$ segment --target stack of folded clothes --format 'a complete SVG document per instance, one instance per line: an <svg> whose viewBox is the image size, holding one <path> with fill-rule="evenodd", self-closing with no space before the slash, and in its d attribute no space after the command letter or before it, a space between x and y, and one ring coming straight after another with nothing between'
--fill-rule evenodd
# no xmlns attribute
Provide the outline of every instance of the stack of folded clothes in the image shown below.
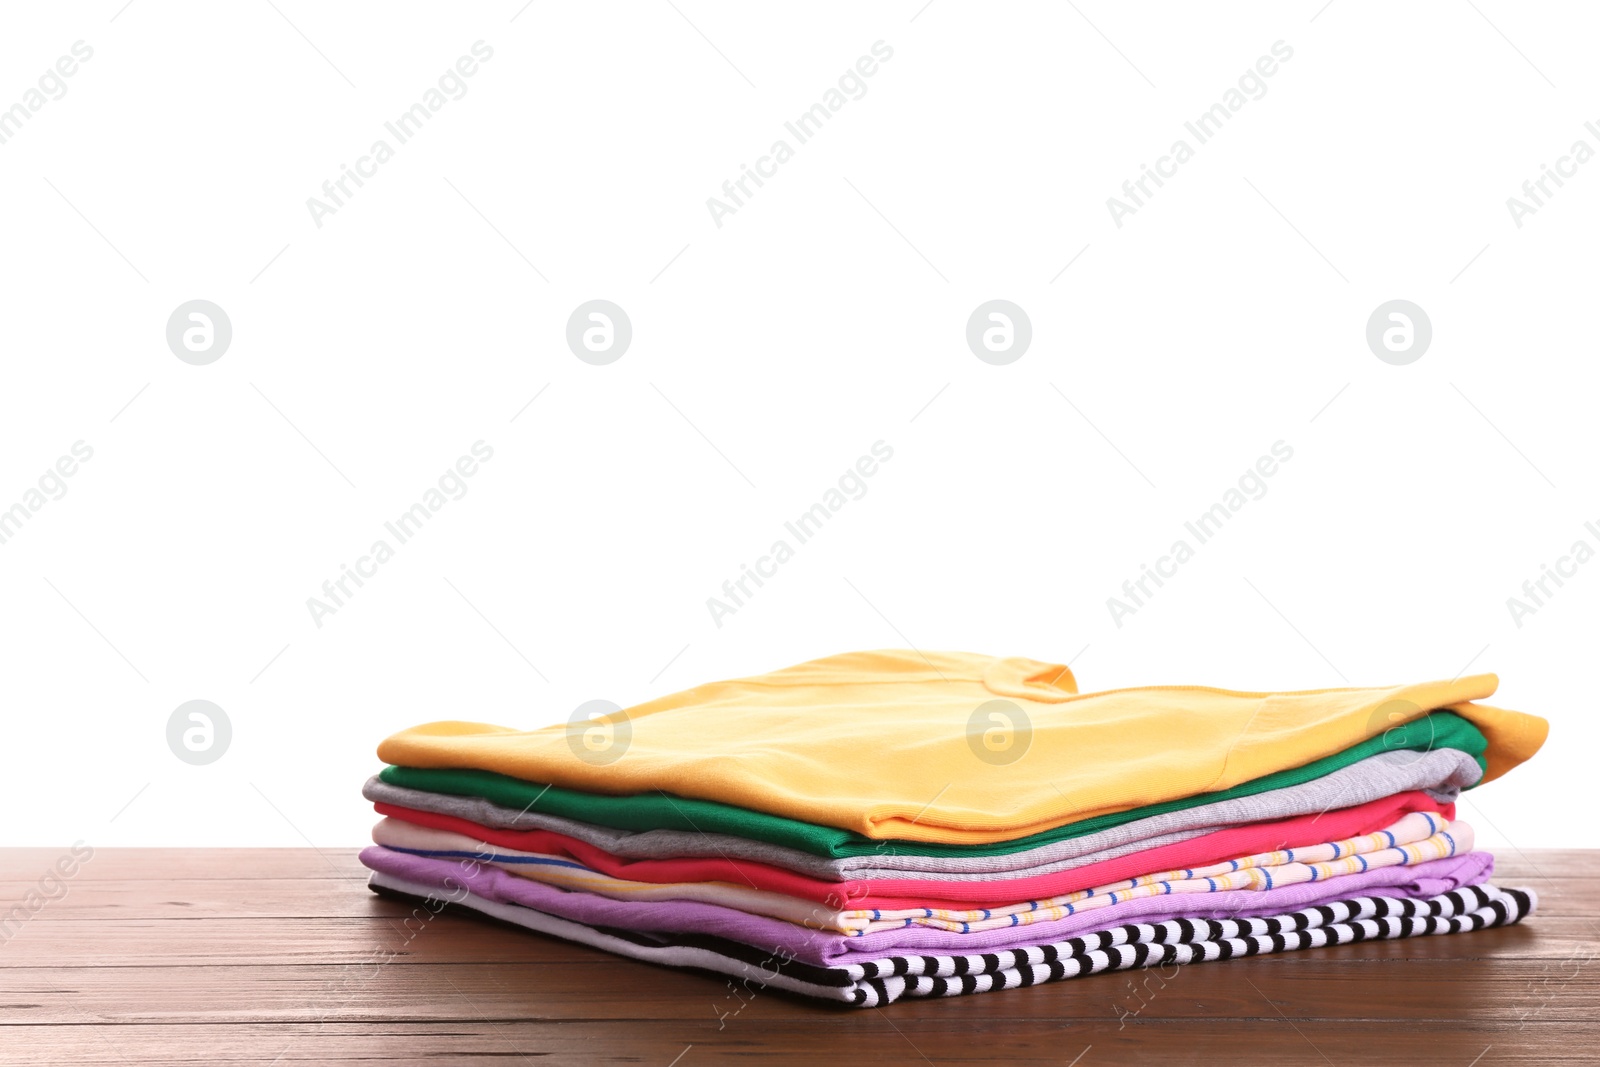
<svg viewBox="0 0 1600 1067"><path fill-rule="evenodd" d="M1068 668L1027 659L885 650L829 657L761 676L709 684L599 718L531 731L449 720L394 734L377 751L388 765L363 791L382 817L361 857L378 892L461 906L530 929L654 963L716 971L762 985L861 1006L1030 985L1102 971L1213 960L1364 940L1475 930L1518 922L1536 907L1532 891L1489 885L1494 860L1455 817L1454 798L1532 757L1547 736L1544 719L1477 703L1495 691L1494 675L1384 688L1253 694L1179 685L1080 694Z"/></svg>

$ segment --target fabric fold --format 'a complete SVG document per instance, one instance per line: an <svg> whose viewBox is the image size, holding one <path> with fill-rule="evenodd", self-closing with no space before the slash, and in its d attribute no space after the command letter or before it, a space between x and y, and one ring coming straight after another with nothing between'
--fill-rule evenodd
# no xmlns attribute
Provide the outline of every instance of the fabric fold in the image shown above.
<svg viewBox="0 0 1600 1067"><path fill-rule="evenodd" d="M1546 720L1484 704L1499 684L1492 674L1405 685L1271 692L1168 685L1086 692L1067 666L1024 657L893 650L830 656L761 675L709 683L595 717L529 731L456 719L396 732L378 747L385 766L361 789L380 817L361 856L372 890L436 912L449 907L653 964L710 970L736 981L860 1007L1037 985L1130 968L1175 966L1378 939L1465 933L1521 922L1539 903L1531 890L1490 885L1495 863L1454 809L1458 798L1532 757L1547 738Z"/></svg>
<svg viewBox="0 0 1600 1067"><path fill-rule="evenodd" d="M859 1007L879 1007L905 997L952 996L1055 982L1106 971L1215 961L1361 941L1462 933L1518 923L1538 907L1533 890L1474 884L1425 897L1364 896L1263 916L1127 924L1060 941L974 955L919 954L881 957L834 966L818 965L723 938L692 935L646 936L624 929L590 926L531 908L485 898L459 885L446 889L378 870L371 880L373 890L414 902L433 913L454 905L517 926L634 959L728 975L753 989L767 987Z"/></svg>
<svg viewBox="0 0 1600 1067"><path fill-rule="evenodd" d="M907 926L923 926L963 933L1033 924L1147 896L1210 893L1234 889L1264 890L1384 867L1410 865L1472 850L1475 835L1466 823L1450 823L1437 812L1415 812L1379 831L1337 841L1244 856L1203 867L1162 870L1049 897L1018 900L998 883L982 907L949 907L931 898L902 902L897 906L859 908L848 898L823 904L783 893L719 881L642 882L613 877L560 856L489 847L473 848L470 839L386 820L374 827L373 842L391 850L434 859L478 862L564 890L586 892L618 900L697 901L857 936Z"/></svg>
<svg viewBox="0 0 1600 1067"><path fill-rule="evenodd" d="M586 722L526 731L462 720L430 723L397 733L379 745L379 757L409 768L490 772L559 789L619 797L658 793L843 830L875 841L896 839L960 845L996 843L1201 795L1218 796L1292 768L1302 768L1388 736L1445 713L1469 723L1484 741L1485 781L1492 780L1537 752L1549 727L1543 719L1481 704L1498 686L1493 674L1400 686L1269 693L1181 685L1078 693L1065 667L1017 658L894 650L841 654L763 675L703 685ZM624 749L620 759L596 760L586 740L596 730Z"/></svg>
<svg viewBox="0 0 1600 1067"><path fill-rule="evenodd" d="M878 840L837 827L804 822L767 811L661 793L615 795L588 793L518 779L495 772L468 769L438 770L389 765L379 775L384 782L430 792L482 797L518 810L538 810L624 830L669 829L727 834L766 841L828 857L863 857L905 852L942 856L964 856L980 851L991 854L1044 846L1170 814L1181 825L1209 825L1209 814L1192 811L1312 782L1384 752L1405 761L1441 749L1458 749L1475 757L1481 768L1487 742L1473 723L1443 711L1393 727L1385 733L1308 764L1283 768L1226 790L1189 795L1093 817L1076 816L1050 829L975 843L959 844L927 840ZM979 780L967 777L986 765L974 758L971 766L955 768L949 786ZM991 783L995 797L1014 804L1003 783Z"/></svg>
<svg viewBox="0 0 1600 1067"><path fill-rule="evenodd" d="M1033 926L960 934L917 926L853 937L715 905L688 901L618 901L588 893L561 890L480 863L431 859L375 846L362 850L361 861L370 869L450 891L467 891L485 899L528 907L580 924L656 934L700 934L720 937L818 965L904 952L993 951L1067 937L1126 922L1161 921L1177 918L1226 918L1251 917L1320 904L1360 895L1430 896L1486 881L1494 868L1491 855L1477 851L1403 867L1390 867L1263 891L1233 890L1192 897L1157 896L1136 899Z"/></svg>
<svg viewBox="0 0 1600 1067"><path fill-rule="evenodd" d="M1436 805L1426 794L1415 792L1350 808L1224 830L1164 847L1146 849L1095 863L1023 878L933 876L926 878L852 879L840 882L814 879L766 864L715 857L627 861L575 839L540 831L498 831L448 817L377 806L386 817L374 827L373 842L403 850L456 852L470 857L503 849L569 859L605 876L642 882L671 883L718 882L785 894L834 908L860 907L897 908L912 900L922 905L957 907L1006 903L1071 892L1155 871L1200 866L1258 852L1314 845L1329 840L1374 832L1413 812L1439 811L1446 819L1454 818L1453 805Z"/></svg>

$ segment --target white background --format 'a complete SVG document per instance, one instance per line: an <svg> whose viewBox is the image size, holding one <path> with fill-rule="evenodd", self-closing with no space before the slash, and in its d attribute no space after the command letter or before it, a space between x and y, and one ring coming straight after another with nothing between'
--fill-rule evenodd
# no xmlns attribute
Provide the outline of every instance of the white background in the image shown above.
<svg viewBox="0 0 1600 1067"><path fill-rule="evenodd" d="M1594 248L1600 161L1585 167L1519 229L1505 203L1600 119L1592 10L1502 3L1008 4L747 5L704 1L437 5L110 2L6 8L0 33L0 107L10 107L79 39L94 55L0 150L4 389L0 393L0 507L10 507L79 439L95 456L0 551L8 845L340 845L361 844L373 815L357 794L387 733L439 717L538 727L597 697L621 703L850 649L915 646L1071 661L1083 690L1168 682L1262 689L1391 684L1493 670L1504 680L1494 702L1551 719L1547 750L1461 805L1489 847L1600 845L1573 797L1599 736L1589 679L1600 563L1591 563L1518 628L1505 602L1600 519L1594 484ZM719 629L705 605L879 439L895 454L825 529ZM1280 439L1295 456L1145 607L1116 626L1105 604ZM495 458L320 629L305 604L480 439ZM1105 205L1281 39L1294 57L1121 229ZM744 207L716 227L705 205L881 39L894 56ZM305 205L481 39L494 57L320 229ZM188 766L167 750L167 717L189 699L214 700L232 719L232 746L215 764ZM593 297L625 307L635 338L612 366L580 363L563 340L568 315ZM164 340L172 309L202 297L231 316L232 347L209 367L180 363ZM1000 297L1031 316L1032 347L1008 367L979 362L963 337L974 307ZM1400 297L1427 310L1435 338L1413 365L1379 362L1363 336L1373 308Z"/></svg>

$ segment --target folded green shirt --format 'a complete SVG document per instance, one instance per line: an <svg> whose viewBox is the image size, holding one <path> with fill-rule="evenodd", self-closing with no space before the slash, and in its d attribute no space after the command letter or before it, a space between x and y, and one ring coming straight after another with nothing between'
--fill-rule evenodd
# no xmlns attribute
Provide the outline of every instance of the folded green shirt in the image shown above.
<svg viewBox="0 0 1600 1067"><path fill-rule="evenodd" d="M641 832L658 829L728 834L777 844L827 858L891 855L958 857L1003 855L1091 834L1149 817L1303 784L1382 752L1454 748L1469 754L1485 769L1486 738L1472 723L1450 711L1435 711L1332 755L1239 784L1228 789L1097 816L1010 841L968 845L871 838L852 832L707 800L690 799L661 792L616 796L583 792L535 783L487 771L386 766L379 778L395 786L443 794L484 798L502 807L539 812L622 830Z"/></svg>

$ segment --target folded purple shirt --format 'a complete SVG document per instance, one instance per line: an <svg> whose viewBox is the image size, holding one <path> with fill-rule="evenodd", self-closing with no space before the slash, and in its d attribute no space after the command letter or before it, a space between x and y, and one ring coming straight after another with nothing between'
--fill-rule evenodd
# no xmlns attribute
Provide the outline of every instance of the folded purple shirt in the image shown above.
<svg viewBox="0 0 1600 1067"><path fill-rule="evenodd" d="M622 900L560 889L473 861L429 858L373 846L360 852L360 861L370 869L445 890L445 898L463 896L463 889L493 901L524 906L585 925L632 930L706 934L733 940L807 963L825 966L898 954L994 951L1054 942L1131 922L1158 922L1180 918L1239 918L1278 914L1359 895L1423 899L1488 881L1493 869L1493 855L1479 851L1408 866L1389 867L1262 891L1233 890L1214 893L1143 897L1056 920L963 935L919 926L852 937L703 902Z"/></svg>

